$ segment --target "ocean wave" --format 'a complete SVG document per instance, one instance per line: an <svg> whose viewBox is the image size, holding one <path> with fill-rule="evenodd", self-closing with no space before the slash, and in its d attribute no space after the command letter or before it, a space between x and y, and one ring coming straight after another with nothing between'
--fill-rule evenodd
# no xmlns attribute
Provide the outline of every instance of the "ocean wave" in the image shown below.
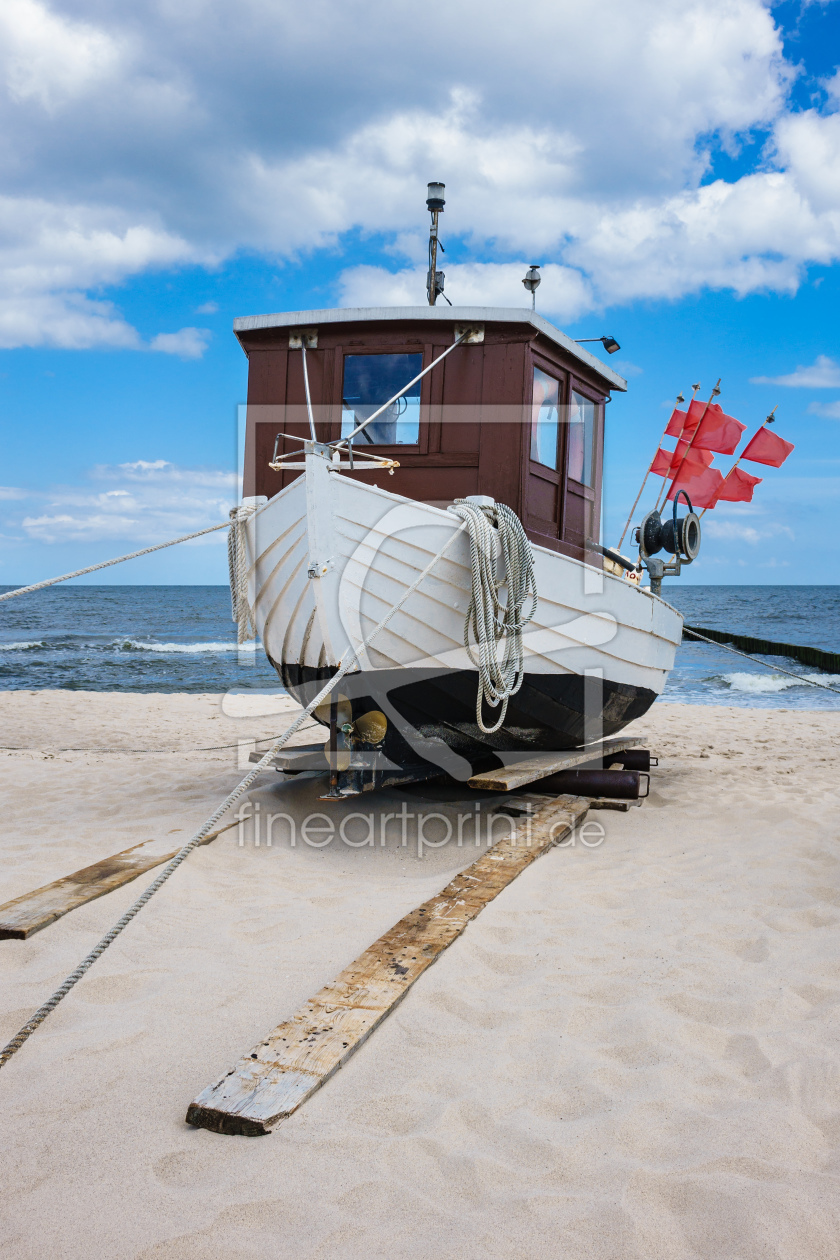
<svg viewBox="0 0 840 1260"><path fill-rule="evenodd" d="M769 674L758 674L738 672L721 675L722 680L731 690L751 694L763 694L780 692L788 689L802 686L812 682L833 687L840 685L840 675L818 674L803 674L798 679L787 675Z"/></svg>
<svg viewBox="0 0 840 1260"><path fill-rule="evenodd" d="M124 650L133 651L143 651L161 654L192 654L215 653L252 652L257 651L257 646L253 641L240 645L234 642L218 642L183 644L175 643L161 643L130 639L119 641L116 645Z"/></svg>
<svg viewBox="0 0 840 1260"><path fill-rule="evenodd" d="M46 647L46 644L42 641L20 641L22 642L0 643L0 651L20 651Z"/></svg>

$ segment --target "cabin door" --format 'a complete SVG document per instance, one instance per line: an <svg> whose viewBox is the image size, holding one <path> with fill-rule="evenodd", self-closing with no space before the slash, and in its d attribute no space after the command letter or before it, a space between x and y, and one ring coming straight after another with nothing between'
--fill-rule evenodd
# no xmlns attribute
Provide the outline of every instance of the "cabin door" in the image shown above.
<svg viewBox="0 0 840 1260"><path fill-rule="evenodd" d="M565 471L567 440L566 427L563 422L566 400L567 381L563 372L534 362L532 370L532 392L529 419L529 431L524 434L526 449L524 453L525 482L524 489L524 522L526 530L534 542L559 551L564 511Z"/></svg>
<svg viewBox="0 0 840 1260"><path fill-rule="evenodd" d="M583 560L590 540L599 541L599 529L603 404L586 393L581 383L560 369L535 360L532 369L532 391L530 413L530 433L526 435L525 484L524 489L525 527L534 542Z"/></svg>

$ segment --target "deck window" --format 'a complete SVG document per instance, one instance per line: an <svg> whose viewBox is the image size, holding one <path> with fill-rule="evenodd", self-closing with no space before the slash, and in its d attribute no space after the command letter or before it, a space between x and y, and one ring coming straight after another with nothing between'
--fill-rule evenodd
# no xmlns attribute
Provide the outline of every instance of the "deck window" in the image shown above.
<svg viewBox="0 0 840 1260"><path fill-rule="evenodd" d="M422 370L422 354L355 354L345 356L342 397L342 437L348 436L356 426L373 414L408 382ZM421 381L417 383L353 440L360 445L415 445L419 443Z"/></svg>
<svg viewBox="0 0 840 1260"><path fill-rule="evenodd" d="M531 458L536 462L556 471L558 464L559 414L559 382L535 366L533 373L532 417L531 424Z"/></svg>
<svg viewBox="0 0 840 1260"><path fill-rule="evenodd" d="M579 393L572 391L569 411L568 462L568 473L569 477L589 487L593 486L594 462L595 404Z"/></svg>

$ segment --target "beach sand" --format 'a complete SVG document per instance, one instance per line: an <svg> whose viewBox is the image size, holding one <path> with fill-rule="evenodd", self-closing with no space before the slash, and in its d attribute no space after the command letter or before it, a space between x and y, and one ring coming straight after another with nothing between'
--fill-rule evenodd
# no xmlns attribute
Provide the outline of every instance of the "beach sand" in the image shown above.
<svg viewBox="0 0 840 1260"><path fill-rule="evenodd" d="M590 814L606 831L601 845L557 848L541 857L485 909L342 1070L269 1137L225 1137L185 1126L186 1104L408 910L439 890L477 851L452 845L418 854L414 845L310 847L280 834L270 848L233 828L187 861L0 1074L3 1191L0 1249L15 1260L45 1257L184 1260L556 1257L601 1260L807 1260L837 1256L840 1231L840 1075L837 1053L840 945L839 715L660 704L636 726L660 759L644 808ZM218 696L1 692L2 743L29 750L0 752L3 798L1 902L146 839L182 843L241 777L236 750L155 754L59 752L66 747L180 748L233 743L281 730L291 711L250 717ZM28 941L0 941L2 1042L12 1035L145 887L149 875L66 916ZM269 774L251 800L281 810L285 789Z"/></svg>

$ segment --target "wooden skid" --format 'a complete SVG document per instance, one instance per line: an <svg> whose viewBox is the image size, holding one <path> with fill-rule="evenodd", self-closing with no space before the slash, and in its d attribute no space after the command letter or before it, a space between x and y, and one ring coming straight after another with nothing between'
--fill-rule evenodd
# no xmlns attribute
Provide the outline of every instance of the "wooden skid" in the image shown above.
<svg viewBox="0 0 840 1260"><path fill-rule="evenodd" d="M564 839L589 808L585 798L563 796L550 799L518 834L500 842L452 880L442 892L405 916L289 1019L279 1025L225 1075L202 1092L188 1107L186 1122L220 1133L253 1136L268 1133L279 1121L289 1115L339 1069L405 995L416 980L459 935L473 918L543 851Z"/></svg>
<svg viewBox="0 0 840 1260"><path fill-rule="evenodd" d="M537 781L560 771L573 768L600 759L604 756L639 746L644 741L639 737L622 738L618 737L586 748L539 755L519 760L501 768L472 776L468 781L471 788L495 791L510 791Z"/></svg>
<svg viewBox="0 0 840 1260"><path fill-rule="evenodd" d="M124 885L149 870L171 859L180 849L175 849L164 853L150 852L146 845L137 845L0 905L0 939L25 939L44 928L70 911ZM201 844L208 844L228 827L211 832Z"/></svg>

